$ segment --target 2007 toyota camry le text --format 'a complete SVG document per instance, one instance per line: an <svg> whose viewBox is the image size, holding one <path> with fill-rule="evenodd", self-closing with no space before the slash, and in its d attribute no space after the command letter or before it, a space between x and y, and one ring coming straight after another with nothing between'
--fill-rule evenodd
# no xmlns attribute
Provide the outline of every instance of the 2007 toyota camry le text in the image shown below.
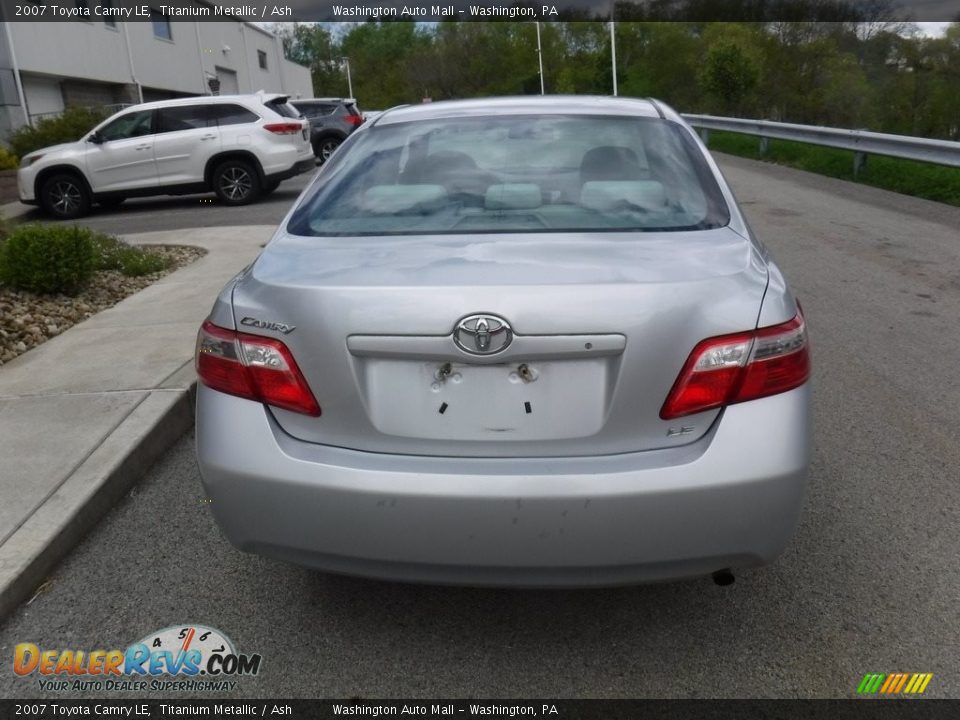
<svg viewBox="0 0 960 720"><path fill-rule="evenodd" d="M810 456L810 357L803 313L768 250L751 232L727 183L693 130L673 110L654 100L556 96L446 102L388 110L350 136L317 174L255 262L227 284L200 330L197 345L197 452L203 482L219 527L238 549L335 572L403 581L532 587L614 585L706 575L728 582L733 569L770 564L788 544L800 515Z"/></svg>

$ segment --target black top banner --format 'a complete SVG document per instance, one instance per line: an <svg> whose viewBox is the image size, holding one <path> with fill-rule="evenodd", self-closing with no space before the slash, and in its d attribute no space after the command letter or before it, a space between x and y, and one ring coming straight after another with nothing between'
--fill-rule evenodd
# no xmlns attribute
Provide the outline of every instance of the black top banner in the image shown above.
<svg viewBox="0 0 960 720"><path fill-rule="evenodd" d="M113 20L117 22L150 22L159 14L172 20L273 22L460 21L557 21L561 20L674 21L703 22L722 21L769 22L782 21L851 22L888 22L892 21L941 22L960 20L960 0L538 0L430 0L300 0L264 2L254 0L10 0L0 0L4 20L12 22L47 22Z"/></svg>
<svg viewBox="0 0 960 720"><path fill-rule="evenodd" d="M499 718L538 718L544 720L745 720L861 720L952 720L960 715L960 701L950 700L647 700L281 700L270 699L219 700L68 700L0 701L0 718L51 718L104 717L140 720L147 718L292 718L296 720L322 720L340 718L416 718L434 720L454 718L489 720Z"/></svg>

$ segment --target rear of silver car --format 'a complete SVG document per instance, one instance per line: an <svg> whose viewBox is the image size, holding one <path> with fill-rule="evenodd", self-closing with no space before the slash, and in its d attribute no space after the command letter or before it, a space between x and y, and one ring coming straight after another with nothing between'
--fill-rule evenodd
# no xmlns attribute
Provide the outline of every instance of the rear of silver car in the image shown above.
<svg viewBox="0 0 960 720"><path fill-rule="evenodd" d="M674 114L651 102L561 98L454 103L390 112L357 134L318 177L255 264L224 289L198 339L197 455L214 514L229 539L241 549L338 572L401 580L528 586L605 585L682 577L771 562L784 548L798 520L809 456L809 362L803 318L776 266L747 230L729 190L693 133Z"/></svg>

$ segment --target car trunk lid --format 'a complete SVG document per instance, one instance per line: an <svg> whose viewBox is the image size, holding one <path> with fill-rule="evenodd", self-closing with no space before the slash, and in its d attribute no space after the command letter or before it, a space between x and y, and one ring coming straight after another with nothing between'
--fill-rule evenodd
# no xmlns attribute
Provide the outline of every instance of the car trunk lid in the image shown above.
<svg viewBox="0 0 960 720"><path fill-rule="evenodd" d="M269 409L283 430L300 440L370 451L445 456L502 457L596 455L656 449L688 443L704 435L720 411L716 409L669 422L659 418L659 410L693 346L706 337L755 328L767 280L766 266L753 244L732 230L724 228L697 232L444 236L409 238L308 238L279 235L233 291L235 319L239 329L281 338L291 350L323 410L319 418L273 408ZM487 342L497 345L504 337L497 323L508 324L512 342L496 354L477 349L477 317L485 318ZM454 331L464 319L468 325L459 345Z"/></svg>

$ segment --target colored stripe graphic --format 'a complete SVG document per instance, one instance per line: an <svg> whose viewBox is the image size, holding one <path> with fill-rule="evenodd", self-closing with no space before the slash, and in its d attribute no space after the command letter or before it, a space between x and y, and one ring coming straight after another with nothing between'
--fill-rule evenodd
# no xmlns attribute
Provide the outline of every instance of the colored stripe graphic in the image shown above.
<svg viewBox="0 0 960 720"><path fill-rule="evenodd" d="M891 688L895 683L899 676L895 673L887 675L886 679L879 691L881 694L885 694L889 692Z"/></svg>
<svg viewBox="0 0 960 720"><path fill-rule="evenodd" d="M914 694L922 694L926 689L933 677L933 674L928 673L920 675L923 677L922 683L918 687L914 689Z"/></svg>
<svg viewBox="0 0 960 720"><path fill-rule="evenodd" d="M918 695L924 693L934 675L930 673L866 673L856 689L857 694L870 694L877 693L890 695L895 694L907 694Z"/></svg>
<svg viewBox="0 0 960 720"><path fill-rule="evenodd" d="M857 694L871 694L876 692L887 675L883 674L867 673L864 677L857 689Z"/></svg>

